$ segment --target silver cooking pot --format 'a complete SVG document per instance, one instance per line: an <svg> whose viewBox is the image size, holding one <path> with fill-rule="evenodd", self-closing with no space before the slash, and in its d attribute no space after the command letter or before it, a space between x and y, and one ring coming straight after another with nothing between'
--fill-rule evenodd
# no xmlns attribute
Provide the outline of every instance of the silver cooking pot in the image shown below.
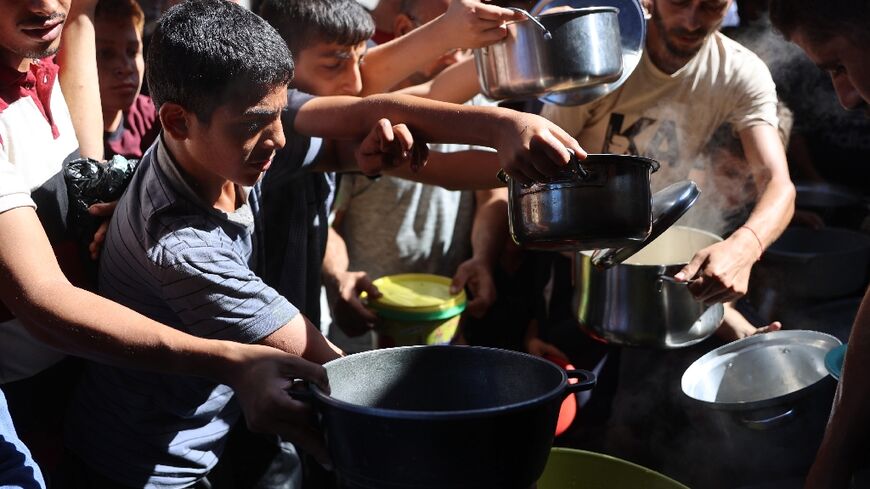
<svg viewBox="0 0 870 489"><path fill-rule="evenodd" d="M620 78L623 68L623 61L617 9L612 7L592 7L551 13L507 24L507 37L498 43L474 50L475 62L482 91L491 98L500 99L541 95L548 92L612 82Z"/></svg>
<svg viewBox="0 0 870 489"><path fill-rule="evenodd" d="M774 480L805 475L815 457L830 411L836 383L828 374L824 360L827 353L841 343L837 338L820 332L801 330L784 330L750 337L727 344L700 357L685 370L681 380L687 414L696 434L694 440L706 451L705 458L722 462L708 466L710 480L696 481L696 487L721 487L721 481L728 481L728 488L756 483L760 480ZM746 454L764 454L760 458Z"/></svg>
<svg viewBox="0 0 870 489"><path fill-rule="evenodd" d="M550 250L572 250L606 248L626 245L632 242L641 242L650 235L652 220L652 199L649 176L659 168L659 163L649 158L625 155L593 154L580 161L573 157L567 169L547 182L524 185L514 180L500 170L499 177L509 186L509 225L511 234L515 242L527 248Z"/></svg>
<svg viewBox="0 0 870 489"><path fill-rule="evenodd" d="M685 266L696 252L722 240L716 235L697 229L675 226L663 232L660 236L623 262L607 268L595 267L591 252L577 253L574 264L575 274L574 306L581 328L593 337L617 345L672 349L685 347L702 341L714 332L721 322L724 312L722 304L706 306L694 299L685 283L675 283L668 280Z"/></svg>

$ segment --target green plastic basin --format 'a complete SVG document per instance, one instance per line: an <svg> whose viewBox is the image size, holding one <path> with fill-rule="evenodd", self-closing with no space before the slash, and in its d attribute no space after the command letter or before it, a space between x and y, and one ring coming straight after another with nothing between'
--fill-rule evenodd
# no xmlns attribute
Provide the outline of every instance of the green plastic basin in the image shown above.
<svg viewBox="0 0 870 489"><path fill-rule="evenodd" d="M581 450L562 448L553 448L544 471L537 484L537 489L687 489L689 488L659 473L627 461L601 454Z"/></svg>

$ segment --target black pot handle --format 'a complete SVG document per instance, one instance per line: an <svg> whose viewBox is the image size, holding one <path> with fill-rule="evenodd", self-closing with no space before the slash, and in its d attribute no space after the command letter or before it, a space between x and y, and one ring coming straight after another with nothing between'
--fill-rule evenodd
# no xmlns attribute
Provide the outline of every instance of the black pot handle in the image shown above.
<svg viewBox="0 0 870 489"><path fill-rule="evenodd" d="M570 159L568 165L572 172L582 181L587 180L590 176L590 172L581 165L580 160L576 155L574 151L570 148L566 148L570 155Z"/></svg>
<svg viewBox="0 0 870 489"><path fill-rule="evenodd" d="M594 373L586 370L578 369L566 370L566 374L569 379L579 379L578 383L568 383L565 389L566 393L576 393L590 390L595 386L597 379Z"/></svg>

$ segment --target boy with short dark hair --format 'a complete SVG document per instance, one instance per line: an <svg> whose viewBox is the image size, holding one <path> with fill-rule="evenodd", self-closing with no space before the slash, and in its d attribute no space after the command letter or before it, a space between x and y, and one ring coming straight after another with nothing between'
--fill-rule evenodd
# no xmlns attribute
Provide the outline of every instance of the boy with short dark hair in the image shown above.
<svg viewBox="0 0 870 489"><path fill-rule="evenodd" d="M257 276L264 271L259 178L272 165L302 164L296 152L276 152L298 133L363 141L356 153L361 170L376 174L391 157L405 162L413 156L412 140L406 126L392 126L387 119L403 119L426 139L491 145L500 149L503 163L516 175L556 173L568 161L566 146L583 154L578 144L553 125L538 117L499 109L466 108L405 97L328 97L317 99L286 89L294 68L286 44L268 24L242 7L220 0L179 3L162 17L149 49L149 87L158 107L164 133L145 156L116 210L109 229L100 270L101 292L141 313L198 336L265 343L321 364L341 354L293 306ZM202 485L221 452L227 431L240 414L230 387L201 379L164 376L93 364L81 384L68 426L67 444L98 481L107 478L122 487L196 487ZM300 446L324 459L322 441L312 426L299 426ZM99 486L84 480L82 487Z"/></svg>
<svg viewBox="0 0 870 489"><path fill-rule="evenodd" d="M374 23L368 12L355 0L267 0L261 7L260 13L281 35L291 50L296 68L293 81L294 87L304 92L317 95L359 95L362 89L361 64L367 48L367 42L374 33Z"/></svg>
<svg viewBox="0 0 870 489"><path fill-rule="evenodd" d="M294 69L286 45L276 36L258 36L268 25L239 6L218 0L187 3L166 13L153 37L149 55L149 83L165 129L159 143L146 154L117 209L104 247L100 275L100 292L148 316L195 335L274 346L321 363L341 355L300 316L295 307L257 278L260 239L257 234L259 188L254 186L284 141L281 119L287 104L286 88ZM240 412L230 387L203 379L161 375L91 364L79 389L68 424L67 444L85 466L78 484L82 487L102 487L107 480L125 487L185 487L202 483L219 456L226 431Z"/></svg>

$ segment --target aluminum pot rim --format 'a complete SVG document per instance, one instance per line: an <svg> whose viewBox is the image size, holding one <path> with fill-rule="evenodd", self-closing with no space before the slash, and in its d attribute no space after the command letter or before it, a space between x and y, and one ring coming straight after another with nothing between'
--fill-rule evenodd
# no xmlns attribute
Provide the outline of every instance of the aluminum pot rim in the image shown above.
<svg viewBox="0 0 870 489"><path fill-rule="evenodd" d="M792 392L775 397L767 399L753 401L725 402L708 401L694 397L686 391L686 376L692 371L699 368L703 364L719 356L724 351L770 341L770 338L777 338L782 336L795 337L812 336L832 340L835 345L842 345L841 341L833 335L813 330L782 330L749 337L726 344L707 353L696 360L684 371L680 384L683 395L692 402L711 408L718 411L746 412L786 405L804 397L824 386L824 380L830 377L830 372L812 383ZM821 361L824 363L824 356Z"/></svg>
<svg viewBox="0 0 870 489"><path fill-rule="evenodd" d="M577 18L589 15L601 13L611 13L618 14L620 10L616 7L608 6L592 6L594 7L573 8L569 10L534 15L527 11L523 11L526 13L526 18L520 20L516 20L508 22L504 25L516 25L524 27L530 22L533 29L540 31L540 28L531 20L527 17L533 17L540 21L554 19L561 17L569 17ZM475 52L484 48L475 48Z"/></svg>
<svg viewBox="0 0 870 489"><path fill-rule="evenodd" d="M311 389L316 400L323 404L340 410L382 418L412 420L427 420L431 421L444 420L471 419L511 413L524 410L542 405L568 395L568 376L565 370L546 360L526 353L487 347L459 345L412 345L392 348L371 350L354 354L327 362L324 367L334 362L338 362L351 356L371 356L376 355L380 352L401 350L422 349L435 349L446 350L461 349L467 351L490 352L501 354L508 354L536 362L558 372L561 378L557 386L544 394L530 400L494 407L466 410L444 411L400 410L364 406L337 399L324 392L318 387L312 384Z"/></svg>
<svg viewBox="0 0 870 489"><path fill-rule="evenodd" d="M686 265L688 261L676 263L656 264L634 264L626 261L635 255L631 255L624 261L605 267L592 267L596 270L605 271L622 266L629 266L635 269L649 268L651 270L658 270L663 274L669 269L675 268L680 269ZM724 238L714 233L696 227L680 225L672 225L665 232L672 229L683 229L688 230L702 234L712 238L716 238L718 242L724 241ZM592 260L592 255L599 250L581 250L576 253L583 255L583 259Z"/></svg>

